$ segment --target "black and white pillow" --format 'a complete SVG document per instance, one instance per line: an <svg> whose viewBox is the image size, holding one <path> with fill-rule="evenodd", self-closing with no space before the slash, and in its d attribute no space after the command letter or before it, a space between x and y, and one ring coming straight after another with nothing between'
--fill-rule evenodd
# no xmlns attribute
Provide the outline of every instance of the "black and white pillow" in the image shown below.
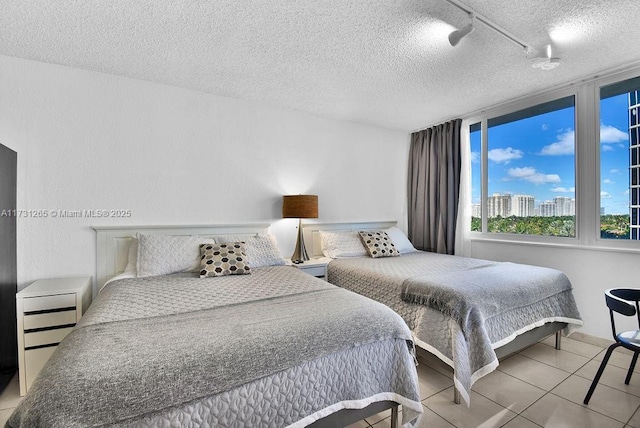
<svg viewBox="0 0 640 428"><path fill-rule="evenodd" d="M396 249L394 244L387 233L383 231L360 231L359 234L362 242L366 248L369 255L374 258L399 256L400 252Z"/></svg>
<svg viewBox="0 0 640 428"><path fill-rule="evenodd" d="M201 256L200 265L200 278L247 274L251 273L250 267L247 262L244 242L228 242L230 243L212 244L204 244L200 245Z"/></svg>

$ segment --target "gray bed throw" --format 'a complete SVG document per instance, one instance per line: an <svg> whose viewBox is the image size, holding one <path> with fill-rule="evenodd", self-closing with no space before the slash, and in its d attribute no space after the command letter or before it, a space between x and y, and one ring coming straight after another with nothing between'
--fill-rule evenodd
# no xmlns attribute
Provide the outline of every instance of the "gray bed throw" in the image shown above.
<svg viewBox="0 0 640 428"><path fill-rule="evenodd" d="M334 260L328 266L328 280L333 283L384 303L400 314L412 330L417 345L434 354L454 369L454 381L464 401L469 403L472 383L498 367L498 361L495 349L508 343L521 334L550 322L567 323L566 333L582 324L569 281L562 272L551 269L418 251L397 257L373 259L369 257Z"/></svg>
<svg viewBox="0 0 640 428"><path fill-rule="evenodd" d="M565 274L557 270L534 266L506 262L480 266L467 270L413 277L405 280L401 299L411 303L422 304L442 312L455 320L459 325L467 340L474 330L482 328L486 319L544 300L562 293L571 293L572 286Z"/></svg>
<svg viewBox="0 0 640 428"><path fill-rule="evenodd" d="M120 426L191 403L306 362L340 351L384 340L400 341L410 353L412 341L411 334L402 319L386 306L314 279L306 291L269 297L241 303L228 303L199 310L140 317L134 314L138 305L129 302L128 312L133 318L110 321L82 323L62 342L8 422L8 427L53 427ZM198 287L210 286L212 293L219 292L227 284L239 284L246 290L247 285L236 278L206 281L185 278L181 289L189 290L190 280ZM112 307L117 295L108 290L106 294L87 317L87 321L95 318L101 306ZM112 288L126 293L135 288L124 280L122 285L115 284ZM307 277L297 271L291 282L305 283ZM179 298L174 294L175 306L179 306ZM252 275L250 280L258 281L259 275ZM260 288L253 288L253 294L260 294ZM161 300L163 295L159 289L156 298Z"/></svg>

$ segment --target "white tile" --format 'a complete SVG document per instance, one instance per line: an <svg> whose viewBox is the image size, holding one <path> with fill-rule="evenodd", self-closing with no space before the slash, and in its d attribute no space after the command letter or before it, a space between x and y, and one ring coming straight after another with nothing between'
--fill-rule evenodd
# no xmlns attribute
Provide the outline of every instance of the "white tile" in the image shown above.
<svg viewBox="0 0 640 428"><path fill-rule="evenodd" d="M502 428L539 428L540 426L529 420L523 417L519 416L516 417L503 426Z"/></svg>
<svg viewBox="0 0 640 428"><path fill-rule="evenodd" d="M472 391L471 396L471 406L467 407L464 403L458 404L453 403L451 398L453 393L451 388L435 395L422 402L428 408L450 423L459 428L487 428L500 427L515 417L515 413L495 403L479 394Z"/></svg>
<svg viewBox="0 0 640 428"><path fill-rule="evenodd" d="M627 426L630 427L636 428L640 428L640 409L638 410L637 410L631 419L627 422Z"/></svg>
<svg viewBox="0 0 640 428"><path fill-rule="evenodd" d="M570 373L518 354L516 354L500 362L498 370L545 390L549 391L565 379L570 376Z"/></svg>
<svg viewBox="0 0 640 428"><path fill-rule="evenodd" d="M420 364L417 368L419 379L420 395L420 399L423 400L443 390L453 386L453 380L449 378L425 364Z"/></svg>
<svg viewBox="0 0 640 428"><path fill-rule="evenodd" d="M584 406L579 405L552 394L547 394L520 415L532 421L541 426L548 428L584 427L605 428L622 428L624 424L594 411Z"/></svg>
<svg viewBox="0 0 640 428"><path fill-rule="evenodd" d="M429 409L425 407L423 415L419 423L415 428L456 428L449 423ZM390 417L372 426L375 428L391 428Z"/></svg>
<svg viewBox="0 0 640 428"><path fill-rule="evenodd" d="M561 350L569 352L583 356L583 357L592 358L602 351L604 348L587 343L576 340L566 337L562 337L561 344ZM547 344L555 349L555 336L550 336L542 341L541 343Z"/></svg>
<svg viewBox="0 0 640 428"><path fill-rule="evenodd" d="M13 412L14 408L9 408L11 409L6 409L0 410L0 427L4 427L10 416Z"/></svg>
<svg viewBox="0 0 640 428"><path fill-rule="evenodd" d="M520 352L520 354L530 358L560 369L569 372L573 373L588 362L591 358L584 357L570 352L557 350L554 348L544 344L538 343Z"/></svg>
<svg viewBox="0 0 640 428"><path fill-rule="evenodd" d="M11 408L15 408L20 402L22 398L19 394L19 378L17 373L9 383L0 396L0 410L5 409Z"/></svg>
<svg viewBox="0 0 640 428"><path fill-rule="evenodd" d="M514 412L519 413L536 401L546 393L546 391L502 372L497 370L480 379L473 385L472 389L487 398Z"/></svg>
<svg viewBox="0 0 640 428"><path fill-rule="evenodd" d="M453 368L448 365L438 358L432 354L428 353L424 352L426 353L420 355L417 362L425 364L442 374L451 379L453 379Z"/></svg>
<svg viewBox="0 0 640 428"><path fill-rule="evenodd" d="M634 373L630 381L629 385L625 385L624 381L627 373L627 369L623 369L608 363L599 381L598 385L606 385L624 392L632 394L636 396L640 396L640 373ZM592 382L601 363L602 362L593 360L588 363L574 374L578 375Z"/></svg>
<svg viewBox="0 0 640 428"><path fill-rule="evenodd" d="M633 354L629 351L623 348L617 348L612 354L608 362L608 365L612 365L628 370L632 359ZM603 361L606 351L605 349L593 358L597 361ZM640 373L640 363L638 363L634 369L634 373Z"/></svg>
<svg viewBox="0 0 640 428"><path fill-rule="evenodd" d="M364 420L363 420L355 423L351 424L344 428L370 428L370 425Z"/></svg>
<svg viewBox="0 0 640 428"><path fill-rule="evenodd" d="M626 423L640 406L640 398L623 392L601 384L596 389L587 407L592 410L608 416L609 417ZM591 383L590 381L573 374L550 392L584 407L583 401Z"/></svg>
<svg viewBox="0 0 640 428"><path fill-rule="evenodd" d="M612 339L608 339L596 336L585 334L579 331L575 331L568 337L579 342L593 345L605 349L614 343Z"/></svg>

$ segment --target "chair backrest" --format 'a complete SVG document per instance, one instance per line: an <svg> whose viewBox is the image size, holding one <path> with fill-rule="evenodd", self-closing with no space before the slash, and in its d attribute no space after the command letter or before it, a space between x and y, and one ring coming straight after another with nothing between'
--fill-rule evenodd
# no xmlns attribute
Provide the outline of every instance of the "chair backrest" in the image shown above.
<svg viewBox="0 0 640 428"><path fill-rule="evenodd" d="M633 301L638 302L640 299L640 290L634 289L610 289L605 291L605 297L607 306L612 310L626 316L632 316L636 314L636 306L627 301Z"/></svg>
<svg viewBox="0 0 640 428"><path fill-rule="evenodd" d="M640 330L640 307L638 302L640 301L640 289L627 289L619 288L617 289L609 289L605 291L605 300L610 312L611 326L614 340L618 341L613 311L626 316L638 315L638 327ZM628 302L630 301L635 302L635 305Z"/></svg>

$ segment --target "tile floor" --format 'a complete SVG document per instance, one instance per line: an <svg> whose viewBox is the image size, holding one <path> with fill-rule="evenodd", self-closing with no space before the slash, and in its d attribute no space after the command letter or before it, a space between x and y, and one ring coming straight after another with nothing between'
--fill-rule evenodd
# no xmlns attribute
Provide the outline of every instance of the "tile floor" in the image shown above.
<svg viewBox="0 0 640 428"><path fill-rule="evenodd" d="M632 355L624 351L614 353L588 406L584 406L582 402L592 379L604 354L603 348L563 337L562 351L555 350L553 336L502 361L497 370L478 381L472 388L471 407L453 404L453 385L451 369L433 356L420 356L418 369L424 414L420 428L482 427L529 428L541 427L627 427L640 428L640 363L636 369L637 374L627 387L624 380ZM0 397L0 427L4 426L7 419L20 400L18 379L16 375ZM383 428L390 427L389 411L352 425L353 428Z"/></svg>

